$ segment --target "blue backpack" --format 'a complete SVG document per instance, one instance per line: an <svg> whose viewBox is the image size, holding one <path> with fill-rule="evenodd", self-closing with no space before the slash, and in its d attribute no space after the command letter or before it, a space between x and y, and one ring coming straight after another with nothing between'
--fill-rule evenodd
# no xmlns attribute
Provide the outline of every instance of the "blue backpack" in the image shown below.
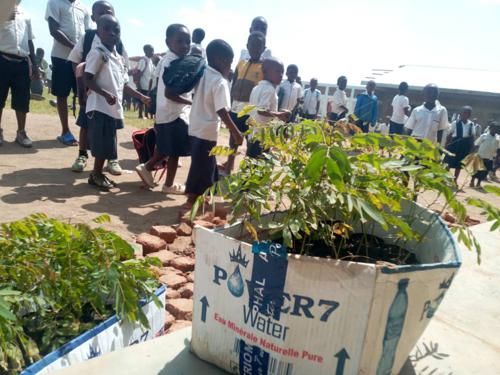
<svg viewBox="0 0 500 375"><path fill-rule="evenodd" d="M206 68L206 63L204 58L193 55L188 55L171 62L169 66L164 71L162 77L164 83L167 91L175 95L179 95L187 93L193 90L200 80L203 75Z"/></svg>

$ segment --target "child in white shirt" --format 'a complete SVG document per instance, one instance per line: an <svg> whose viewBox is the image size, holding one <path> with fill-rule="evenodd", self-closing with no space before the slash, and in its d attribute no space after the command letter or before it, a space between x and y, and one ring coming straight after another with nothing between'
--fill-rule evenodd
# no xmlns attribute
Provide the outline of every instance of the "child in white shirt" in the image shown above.
<svg viewBox="0 0 500 375"><path fill-rule="evenodd" d="M250 105L254 105L257 107L250 113L250 117L259 125L263 125L267 124L274 118L278 118L283 121L287 121L291 113L288 111L282 111L278 112L278 96L276 90L282 79L284 71L284 66L282 62L274 58L269 58L264 61L262 67L264 78L252 91L250 98ZM247 153L246 155L253 158L257 158L263 154L263 148L259 141L252 141L249 135Z"/></svg>
<svg viewBox="0 0 500 375"><path fill-rule="evenodd" d="M210 152L217 144L217 139L219 134L220 120L227 126L237 145L242 145L243 137L232 120L229 113L231 106L228 80L234 55L232 48L224 40L214 40L208 45L206 50L208 63L209 64L195 90L190 116L189 134L191 143L191 164L186 184L186 192L188 199L185 208L190 208L200 196L218 180L218 174L215 156L209 156Z"/></svg>
<svg viewBox="0 0 500 375"><path fill-rule="evenodd" d="M154 188L154 179L152 173L158 163L167 158L167 175L162 191L168 194L184 194L185 187L181 184L174 183L180 157L190 156L190 144L188 132L188 125L191 100L190 92L180 95L165 94L165 84L162 79L164 70L169 67L173 61L185 56L190 52L191 42L190 33L186 26L179 24L172 24L167 29L166 34L167 52L157 66L158 82L155 129L156 137L156 146L152 158L147 162L136 167L137 172L147 186Z"/></svg>
<svg viewBox="0 0 500 375"><path fill-rule="evenodd" d="M478 155L483 161L486 170L479 171L473 175L470 185L472 187L480 187L482 182L486 179L488 173L492 171L494 167L494 163L500 153L500 137L498 134L500 130L498 123L492 122L489 127L489 131L480 136L475 142L475 146L479 146ZM477 178L477 185L473 184Z"/></svg>
<svg viewBox="0 0 500 375"><path fill-rule="evenodd" d="M116 46L120 39L120 26L118 20L110 15L105 15L99 18L97 33L99 37L99 44L87 55L84 77L84 83L91 91L87 99L86 109L89 120L90 149L95 159L94 168L88 179L89 184L94 185L103 190L108 190L117 185L102 173L105 160L117 159L117 150L116 129L124 119L122 103L124 90L144 103L149 105L149 98L132 89L127 85L128 81L127 69L123 57L116 52Z"/></svg>

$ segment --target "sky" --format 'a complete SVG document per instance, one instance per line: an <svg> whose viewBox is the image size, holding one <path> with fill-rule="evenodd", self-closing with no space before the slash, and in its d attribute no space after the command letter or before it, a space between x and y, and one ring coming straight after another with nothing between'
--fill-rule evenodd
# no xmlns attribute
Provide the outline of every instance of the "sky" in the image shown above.
<svg viewBox="0 0 500 375"><path fill-rule="evenodd" d="M353 0L349 1L327 0L258 0L246 1L224 0L116 0L112 2L122 27L122 40L130 56L142 55L142 46L147 43L152 44L157 52L165 51L165 28L172 23L183 23L191 30L201 26L206 32L205 46L211 39L225 39L234 48L236 59L246 44L251 20L256 16L264 16L269 24L267 45L275 56L281 59L285 65L293 63L299 66L299 75L306 81L315 76L322 83L335 83L338 76L347 75L350 84L357 84L375 68L390 69L409 64L500 70L500 29L497 25L500 12L500 0ZM32 24L36 38L35 45L44 48L49 57L52 43L44 16L47 0L22 0L21 5L32 17ZM80 0L90 8L92 1Z"/></svg>

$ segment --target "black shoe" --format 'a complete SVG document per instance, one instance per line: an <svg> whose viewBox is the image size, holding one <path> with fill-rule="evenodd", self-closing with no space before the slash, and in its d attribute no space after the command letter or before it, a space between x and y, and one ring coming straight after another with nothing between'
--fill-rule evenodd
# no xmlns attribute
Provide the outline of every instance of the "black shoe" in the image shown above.
<svg viewBox="0 0 500 375"><path fill-rule="evenodd" d="M93 173L91 173L88 179L88 183L91 185L98 187L100 190L104 191L108 191L116 185L110 181L105 175L101 174L102 175L97 175Z"/></svg>

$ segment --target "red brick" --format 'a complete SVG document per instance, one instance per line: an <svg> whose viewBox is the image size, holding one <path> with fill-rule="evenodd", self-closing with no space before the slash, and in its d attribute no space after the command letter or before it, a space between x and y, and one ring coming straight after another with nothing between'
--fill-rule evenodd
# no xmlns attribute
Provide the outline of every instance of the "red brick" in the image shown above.
<svg viewBox="0 0 500 375"><path fill-rule="evenodd" d="M175 290L171 288L167 288L166 296L167 300L176 299L181 298L181 294L179 290Z"/></svg>
<svg viewBox="0 0 500 375"><path fill-rule="evenodd" d="M194 281L195 273L193 272L189 273L186 277L187 279L190 283L194 283Z"/></svg>
<svg viewBox="0 0 500 375"><path fill-rule="evenodd" d="M186 236L188 237L192 235L192 227L185 223L181 223L178 227L176 232L178 236Z"/></svg>
<svg viewBox="0 0 500 375"><path fill-rule="evenodd" d="M183 255L185 250L193 245L191 237L179 237L173 242L175 243L170 244L169 247L170 251L171 251L179 255Z"/></svg>
<svg viewBox="0 0 500 375"><path fill-rule="evenodd" d="M163 267L162 270L162 275L166 274L171 273L177 274L183 276L183 272L177 269L170 266L166 267Z"/></svg>
<svg viewBox="0 0 500 375"><path fill-rule="evenodd" d="M192 320L193 300L191 299L179 298L181 299L167 300L166 303L166 310L172 314L177 320Z"/></svg>
<svg viewBox="0 0 500 375"><path fill-rule="evenodd" d="M189 283L180 288L179 290L180 296L183 298L192 298L194 291L194 285L193 283Z"/></svg>
<svg viewBox="0 0 500 375"><path fill-rule="evenodd" d="M165 330L167 330L175 323L175 319L172 314L168 313L170 312L165 311L166 316L165 319L165 326L164 324Z"/></svg>
<svg viewBox="0 0 500 375"><path fill-rule="evenodd" d="M151 253L146 256L149 257L154 257L158 258L161 262L163 266L168 266L172 260L176 258L178 256L173 253L167 250L162 250L162 251Z"/></svg>
<svg viewBox="0 0 500 375"><path fill-rule="evenodd" d="M215 228L215 224L211 222L203 220L195 220L194 223L194 225L197 225L203 227L207 229L213 229Z"/></svg>
<svg viewBox="0 0 500 375"><path fill-rule="evenodd" d="M191 321L181 320L177 320L170 328L167 333L167 334L172 333L179 330L192 326L192 322Z"/></svg>
<svg viewBox="0 0 500 375"><path fill-rule="evenodd" d="M158 237L151 235L147 233L141 233L136 239L136 243L142 245L143 250L143 254L146 255L150 253L157 252L166 249L167 245L166 242Z"/></svg>
<svg viewBox="0 0 500 375"><path fill-rule="evenodd" d="M171 261L171 266L175 268L184 272L186 272L193 271L195 266L195 260L189 257L180 257Z"/></svg>
<svg viewBox="0 0 500 375"><path fill-rule="evenodd" d="M188 257L195 258L195 248L193 247L189 247L184 250L182 255Z"/></svg>
<svg viewBox="0 0 500 375"><path fill-rule="evenodd" d="M161 238L162 239L168 244L172 243L177 238L177 234L175 229L169 226L165 226L160 225L156 226L153 226L150 231L150 234L154 235Z"/></svg>
<svg viewBox="0 0 500 375"><path fill-rule="evenodd" d="M187 279L184 277L180 275L174 273L170 273L160 277L159 280L162 283L173 289L178 289L182 286L187 283Z"/></svg>

